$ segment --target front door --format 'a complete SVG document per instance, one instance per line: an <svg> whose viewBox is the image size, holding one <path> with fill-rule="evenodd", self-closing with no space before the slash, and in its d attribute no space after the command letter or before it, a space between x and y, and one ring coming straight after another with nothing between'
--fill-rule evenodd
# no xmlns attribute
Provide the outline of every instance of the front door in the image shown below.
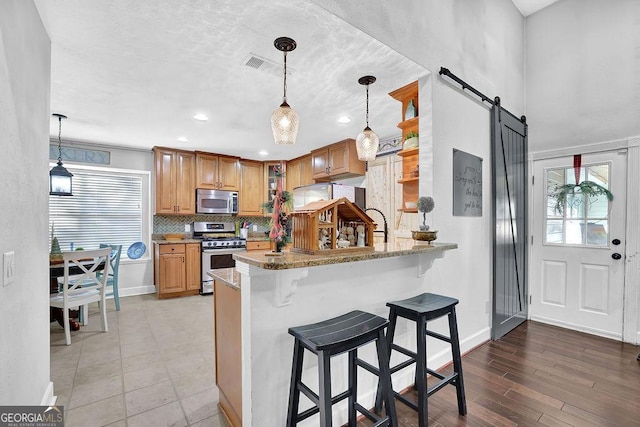
<svg viewBox="0 0 640 427"><path fill-rule="evenodd" d="M536 161L534 165L531 289L531 304L529 308L531 319L615 339L622 340L625 252L626 150L583 155L580 162L574 163L574 156ZM570 194L559 202L554 195L559 187L566 184L575 184L576 171L580 173L578 182L591 181L609 190L614 197L611 201L605 196L588 197Z"/></svg>

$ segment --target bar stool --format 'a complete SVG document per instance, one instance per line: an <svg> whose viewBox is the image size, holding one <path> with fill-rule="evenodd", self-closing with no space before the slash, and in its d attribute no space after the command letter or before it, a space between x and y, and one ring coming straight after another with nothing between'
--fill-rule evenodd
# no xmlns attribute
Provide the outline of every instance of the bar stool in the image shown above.
<svg viewBox="0 0 640 427"><path fill-rule="evenodd" d="M425 293L405 300L386 303L390 307L389 320L389 326L387 334L389 353L393 350L400 352L411 358L390 368L391 374L416 363L415 385L417 389L418 397L417 404L394 391L394 396L404 403L418 412L418 427L424 427L428 425L428 397L448 384L456 387L457 400L459 414L463 416L467 413L457 327L455 306L459 301L453 298L429 293ZM451 344L454 371L451 375L445 376L426 367L426 339L427 335ZM393 342L396 323L398 316L413 321L417 323L417 352L415 353L394 343ZM450 336L448 337L426 329L427 322L444 316L448 314ZM382 397L381 387L379 385L375 407L376 413L381 409ZM439 379L437 383L427 389L426 380L427 373Z"/></svg>
<svg viewBox="0 0 640 427"><path fill-rule="evenodd" d="M288 410L286 427L294 427L298 422L320 412L320 427L332 427L332 405L348 397L348 427L356 427L356 410L375 422L377 426L397 426L397 420L392 393L391 379L389 370L388 347L384 331L389 322L382 317L357 310L322 322L290 328L288 332L295 337ZM382 419L356 402L357 394L357 369L358 365L379 377L380 400L385 399L386 416ZM348 351L348 389L332 398L331 391L330 358ZM305 348L318 356L319 394L315 394L311 389L302 382L303 357ZM357 348L372 341L376 341L379 369L357 357ZM316 406L298 414L300 392L304 393Z"/></svg>

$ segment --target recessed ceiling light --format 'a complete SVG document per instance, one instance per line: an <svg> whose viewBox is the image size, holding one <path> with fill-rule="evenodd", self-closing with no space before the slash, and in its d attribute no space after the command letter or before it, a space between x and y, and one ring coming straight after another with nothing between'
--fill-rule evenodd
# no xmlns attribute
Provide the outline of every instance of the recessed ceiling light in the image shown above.
<svg viewBox="0 0 640 427"><path fill-rule="evenodd" d="M182 136L177 138L177 141L183 143L189 142L189 139L186 137Z"/></svg>
<svg viewBox="0 0 640 427"><path fill-rule="evenodd" d="M266 156L270 154L265 150L260 150L258 154L262 156Z"/></svg>
<svg viewBox="0 0 640 427"><path fill-rule="evenodd" d="M200 113L193 116L194 119L200 121L207 121L208 119L208 117L204 114Z"/></svg>
<svg viewBox="0 0 640 427"><path fill-rule="evenodd" d="M347 116L341 116L337 119L338 123L344 124L349 123L351 122L351 118Z"/></svg>

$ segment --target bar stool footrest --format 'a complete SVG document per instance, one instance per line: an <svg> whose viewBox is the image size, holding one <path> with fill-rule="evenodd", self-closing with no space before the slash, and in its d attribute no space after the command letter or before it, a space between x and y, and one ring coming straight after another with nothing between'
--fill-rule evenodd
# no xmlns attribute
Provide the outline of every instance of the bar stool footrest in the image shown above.
<svg viewBox="0 0 640 427"><path fill-rule="evenodd" d="M418 405L414 402L408 399L403 395L399 393L394 391L394 394L395 398L399 400L406 405L417 411L418 409Z"/></svg>
<svg viewBox="0 0 640 427"><path fill-rule="evenodd" d="M451 338L441 334L428 330L426 330L426 335L430 336L435 338L446 342L451 343Z"/></svg>
<svg viewBox="0 0 640 427"><path fill-rule="evenodd" d="M359 366L365 369L371 373L377 376L380 376L380 372L379 368L376 367L361 359L357 358L356 358L355 362L357 366Z"/></svg>
<svg viewBox="0 0 640 427"><path fill-rule="evenodd" d="M427 389L427 396L431 395L445 386L449 384L454 384L454 386L459 374L455 372L450 375L443 378L442 380L435 384L431 387Z"/></svg>
<svg viewBox="0 0 640 427"><path fill-rule="evenodd" d="M405 361L400 363L397 365L389 369L392 374L401 370L409 366L414 363L415 363L415 359L409 359Z"/></svg>
<svg viewBox="0 0 640 427"><path fill-rule="evenodd" d="M298 414L297 418L297 422L303 421L305 419L319 412L319 409L317 405ZM350 389L343 392L331 398L331 403L332 405L336 403L349 397L351 393ZM305 388L310 391L315 397L316 395L308 387L302 383L300 383L304 388L300 388L302 392L309 397L304 390ZM316 396L316 402L319 400Z"/></svg>
<svg viewBox="0 0 640 427"><path fill-rule="evenodd" d="M418 354L414 352L407 349L396 344L392 343L390 348L404 354L409 357L416 359Z"/></svg>

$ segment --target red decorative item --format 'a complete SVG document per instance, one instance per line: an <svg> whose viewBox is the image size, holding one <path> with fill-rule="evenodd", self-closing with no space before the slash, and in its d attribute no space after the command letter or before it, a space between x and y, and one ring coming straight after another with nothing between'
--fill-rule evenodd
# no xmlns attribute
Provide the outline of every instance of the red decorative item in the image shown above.
<svg viewBox="0 0 640 427"><path fill-rule="evenodd" d="M579 185L580 172L581 168L581 155L577 154L579 155L574 155L574 160L573 164L574 170L575 182L576 186Z"/></svg>

